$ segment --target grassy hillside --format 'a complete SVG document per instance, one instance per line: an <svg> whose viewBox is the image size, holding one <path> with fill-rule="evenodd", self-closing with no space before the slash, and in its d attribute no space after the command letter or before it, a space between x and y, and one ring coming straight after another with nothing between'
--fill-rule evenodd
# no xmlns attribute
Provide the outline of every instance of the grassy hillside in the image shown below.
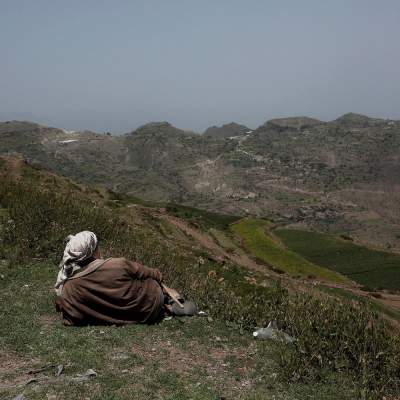
<svg viewBox="0 0 400 400"><path fill-rule="evenodd" d="M283 229L279 229L274 232L287 246L290 249L300 254L309 261L345 275L362 285L375 289L384 288L382 289L400 290L400 256L396 254L380 251L357 245L349 241L333 236L310 231Z"/></svg>
<svg viewBox="0 0 400 400"><path fill-rule="evenodd" d="M277 347L273 344L254 341L248 333L244 335L237 329L228 328L223 321L208 321L206 317L167 321L159 325L147 326L64 328L57 319L49 290L54 280L54 267L51 263L42 262L15 266L11 269L1 264L0 272L4 277L0 282L0 313L2 320L0 327L0 398L9 399L22 392L29 400L56 399L129 400L142 399L207 400L224 398L233 399L262 399L269 398L292 400L300 398L341 399L352 399L357 396L356 387L344 375L334 374L335 383L318 383L314 385L305 385L299 382L289 385L283 382L277 374L279 363L276 359ZM89 368L94 369L98 375L80 383L77 375L82 374ZM40 373L30 374L27 372L47 365L55 365ZM54 376L58 365L64 365L64 370L60 377ZM33 377L37 381L24 386Z"/></svg>
<svg viewBox="0 0 400 400"><path fill-rule="evenodd" d="M244 246L249 250L252 255L258 258L275 269L279 271L285 272L293 276L308 277L308 276L324 280L335 282L347 282L346 278L326 268L323 268L318 265L308 261L295 252L289 251L282 246L272 235L269 231L271 224L266 221L248 218L236 223L231 226L232 231L238 235L243 239Z"/></svg>
<svg viewBox="0 0 400 400"><path fill-rule="evenodd" d="M0 246L0 350L4 369L0 368L1 381L10 384L0 389L8 397L24 390L33 399L43 398L45 394L73 398L131 398L137 395L173 399L256 398L274 397L279 398L380 398L400 393L400 342L390 325L365 303L333 298L311 288L307 292L285 287L278 281L270 280L265 286L266 277L241 268L229 262L223 263L211 261L204 257L206 250L185 236L174 236L174 230L165 231L167 220L158 218L162 211L134 204L109 206L110 193L86 187L12 159L3 161L0 171L0 207L2 211ZM92 327L81 329L60 327L52 308L53 294L51 290L56 274L65 236L84 229L93 230L99 235L105 255L124 256L161 269L166 281L196 301L213 318L180 323L175 321L157 328L137 327ZM250 340L252 328L266 325L271 320L276 320L281 328L298 340L291 344L254 343ZM39 375L39 383L23 388L28 369L48 363L66 364L65 375L58 379L53 378L53 371ZM100 375L82 385L70 379L76 374L84 372L88 368L94 368ZM350 381L348 389L343 384Z"/></svg>

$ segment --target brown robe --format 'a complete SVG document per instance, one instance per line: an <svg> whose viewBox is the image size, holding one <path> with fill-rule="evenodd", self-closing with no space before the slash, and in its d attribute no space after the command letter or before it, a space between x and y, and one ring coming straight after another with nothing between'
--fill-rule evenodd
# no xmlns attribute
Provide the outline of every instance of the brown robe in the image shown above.
<svg viewBox="0 0 400 400"><path fill-rule="evenodd" d="M93 272L79 278L65 281L61 297L57 297L56 304L58 310L62 312L64 325L113 324L151 323L156 321L159 317L163 307L163 299L161 285L154 279L155 270L144 266L136 262L129 261L124 258L111 258ZM86 268L91 267L89 263Z"/></svg>

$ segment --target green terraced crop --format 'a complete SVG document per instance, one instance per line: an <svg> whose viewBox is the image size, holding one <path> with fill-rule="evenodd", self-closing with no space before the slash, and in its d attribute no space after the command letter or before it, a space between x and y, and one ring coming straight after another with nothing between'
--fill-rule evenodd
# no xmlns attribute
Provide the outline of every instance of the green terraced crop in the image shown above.
<svg viewBox="0 0 400 400"><path fill-rule="evenodd" d="M285 248L279 242L269 231L270 225L267 221L256 219L244 219L239 222L232 225L231 229L243 239L245 248L251 252L251 254L273 268L295 276L312 276L317 278L335 282L345 282L348 280L339 274L326 268L323 268L307 260L300 255Z"/></svg>
<svg viewBox="0 0 400 400"><path fill-rule="evenodd" d="M288 248L300 254L309 261L333 270L345 275L351 279L363 285L372 288L382 288L394 290L400 290L400 256L395 254L376 250L361 246L334 236L320 233L300 230L279 229L274 232L285 244Z"/></svg>

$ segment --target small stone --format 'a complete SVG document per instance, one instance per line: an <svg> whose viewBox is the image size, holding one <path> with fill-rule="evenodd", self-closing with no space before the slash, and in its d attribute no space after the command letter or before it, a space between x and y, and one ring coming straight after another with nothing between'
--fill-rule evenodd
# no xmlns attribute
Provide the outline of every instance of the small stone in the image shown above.
<svg viewBox="0 0 400 400"><path fill-rule="evenodd" d="M112 356L112 359L117 360L125 360L129 359L129 355L122 353L117 353Z"/></svg>
<svg viewBox="0 0 400 400"><path fill-rule="evenodd" d="M85 373L84 375L87 376L97 376L97 372L96 371L92 369L88 369Z"/></svg>
<svg viewBox="0 0 400 400"><path fill-rule="evenodd" d="M58 365L57 368L56 376L59 376L63 373L64 367L61 363L61 365Z"/></svg>
<svg viewBox="0 0 400 400"><path fill-rule="evenodd" d="M97 372L96 371L92 369L88 369L84 374L77 374L76 377L72 378L73 381L79 382L83 382L89 380L90 377L95 377L97 376Z"/></svg>

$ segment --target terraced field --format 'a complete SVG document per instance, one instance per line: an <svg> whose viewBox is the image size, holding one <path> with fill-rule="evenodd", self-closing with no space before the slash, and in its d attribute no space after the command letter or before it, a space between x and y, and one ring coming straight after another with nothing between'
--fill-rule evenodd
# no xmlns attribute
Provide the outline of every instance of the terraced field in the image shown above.
<svg viewBox="0 0 400 400"><path fill-rule="evenodd" d="M270 266L275 270L284 272L294 276L318 278L324 280L341 283L345 283L349 281L338 273L327 268L324 268L302 257L294 251L288 250L270 232L271 224L267 221L249 218L250 219L244 219L230 226L232 230L242 241L243 246L255 257Z"/></svg>
<svg viewBox="0 0 400 400"><path fill-rule="evenodd" d="M395 254L376 250L354 244L350 241L346 240L330 235L308 231L288 229L278 229L273 232L278 236L289 249L299 254L309 261L345 275L356 282L371 289L385 289L397 291L400 290L400 256Z"/></svg>

